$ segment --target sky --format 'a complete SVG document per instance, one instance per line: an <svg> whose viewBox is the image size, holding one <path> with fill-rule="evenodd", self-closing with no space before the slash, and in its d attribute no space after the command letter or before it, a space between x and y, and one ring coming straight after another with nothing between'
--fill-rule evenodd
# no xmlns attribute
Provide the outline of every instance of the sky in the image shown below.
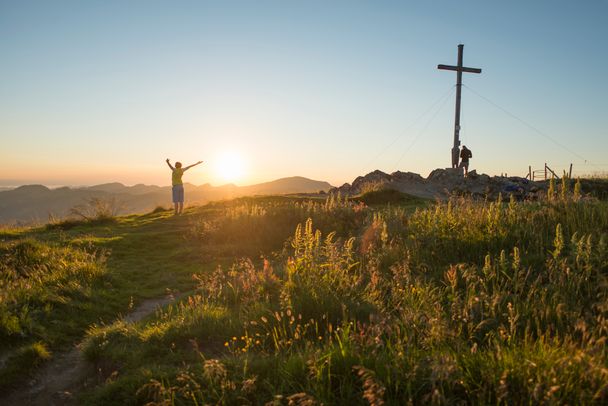
<svg viewBox="0 0 608 406"><path fill-rule="evenodd" d="M196 184L250 184L296 175L340 185L373 170L415 172L427 176L432 169L449 167L453 137L455 72L437 70L437 64L457 64L457 44L464 44L464 66L482 68L482 74L463 74L461 139L473 152L471 168L483 173L525 176L529 168L542 169L545 162L560 173L572 163L574 176L608 172L608 86L605 72L608 65L608 0L564 1L289 1L15 1L0 0L0 187L25 184L86 185L112 182L170 185L170 173L164 161L205 162L184 175L184 180Z"/></svg>

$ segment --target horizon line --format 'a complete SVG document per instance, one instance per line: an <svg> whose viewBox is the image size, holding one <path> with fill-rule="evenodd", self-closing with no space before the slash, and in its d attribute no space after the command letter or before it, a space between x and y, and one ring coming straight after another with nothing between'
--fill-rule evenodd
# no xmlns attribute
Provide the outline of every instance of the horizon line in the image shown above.
<svg viewBox="0 0 608 406"><path fill-rule="evenodd" d="M66 187L75 189L80 188L89 188L99 186L114 184L118 184L127 187L141 186L154 187L171 187L171 184L152 184L140 183L128 184L117 181L112 181L90 184L54 184L38 183L4 184L0 179L0 189L14 189L25 186L43 186L49 189L57 189ZM248 184L238 184L231 182L220 184L213 184L212 182L208 182L200 184L195 184L191 182L185 182L182 184L198 187L208 185L212 187L222 187L226 186L245 187L253 186L285 179L296 178L301 178L316 182L324 182L333 187L336 186L325 180L318 180L299 175L294 175Z"/></svg>

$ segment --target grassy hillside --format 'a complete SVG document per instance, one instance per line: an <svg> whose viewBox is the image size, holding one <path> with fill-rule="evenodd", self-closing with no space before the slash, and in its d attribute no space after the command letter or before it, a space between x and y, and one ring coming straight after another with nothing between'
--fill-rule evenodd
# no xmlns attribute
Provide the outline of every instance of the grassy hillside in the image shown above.
<svg viewBox="0 0 608 406"><path fill-rule="evenodd" d="M84 338L84 354L100 373L97 386L79 392L81 404L356 404L537 403L600 404L608 402L608 355L604 341L608 332L608 204L556 188L546 200L537 202L453 200L434 204L398 195L375 195L349 200L333 197L324 200L290 197L243 198L192 209L178 218L166 212L110 220L99 225L84 224L2 232L2 303L0 325L5 360L2 372L19 391L18 372L26 373L72 341ZM161 296L167 292L185 292L180 300L138 323L115 320L116 312L126 312L143 298Z"/></svg>
<svg viewBox="0 0 608 406"><path fill-rule="evenodd" d="M0 335L2 367L0 371L0 385L3 389L23 380L25 375L56 352L81 339L92 322L112 322L119 313L126 313L143 298L161 296L168 291L191 289L191 273L200 270L200 262L188 257L180 264L164 259L179 255L180 250L193 252L181 235L189 227L185 218L173 219L167 211L155 214L87 222L70 221L35 229L5 229L0 231L0 272L2 276L0 290Z"/></svg>

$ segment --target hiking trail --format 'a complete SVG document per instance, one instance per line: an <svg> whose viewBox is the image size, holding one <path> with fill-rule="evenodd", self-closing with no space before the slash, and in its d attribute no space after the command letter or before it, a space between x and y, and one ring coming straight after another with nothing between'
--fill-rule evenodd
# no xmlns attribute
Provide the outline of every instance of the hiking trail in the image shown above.
<svg viewBox="0 0 608 406"><path fill-rule="evenodd" d="M87 379L93 376L92 366L87 363L81 349L82 341L66 352L58 353L33 376L25 386L17 388L4 398L0 397L0 404L5 405L60 406L77 404L76 393L82 388L87 386ZM130 313L124 316L122 320L128 323L135 323L151 314L158 308L173 302L176 298L172 296L145 300Z"/></svg>

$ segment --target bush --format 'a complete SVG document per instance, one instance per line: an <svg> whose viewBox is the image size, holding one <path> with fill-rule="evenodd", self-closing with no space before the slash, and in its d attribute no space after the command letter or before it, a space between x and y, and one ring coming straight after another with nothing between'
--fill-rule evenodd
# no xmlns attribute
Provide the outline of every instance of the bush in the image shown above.
<svg viewBox="0 0 608 406"><path fill-rule="evenodd" d="M106 199L98 198L91 198L85 203L75 206L70 209L70 217L62 220L57 220L54 216L50 216L46 229L51 230L55 229L66 230L82 225L104 225L111 224L116 222L116 217L120 210L120 205L114 197Z"/></svg>

